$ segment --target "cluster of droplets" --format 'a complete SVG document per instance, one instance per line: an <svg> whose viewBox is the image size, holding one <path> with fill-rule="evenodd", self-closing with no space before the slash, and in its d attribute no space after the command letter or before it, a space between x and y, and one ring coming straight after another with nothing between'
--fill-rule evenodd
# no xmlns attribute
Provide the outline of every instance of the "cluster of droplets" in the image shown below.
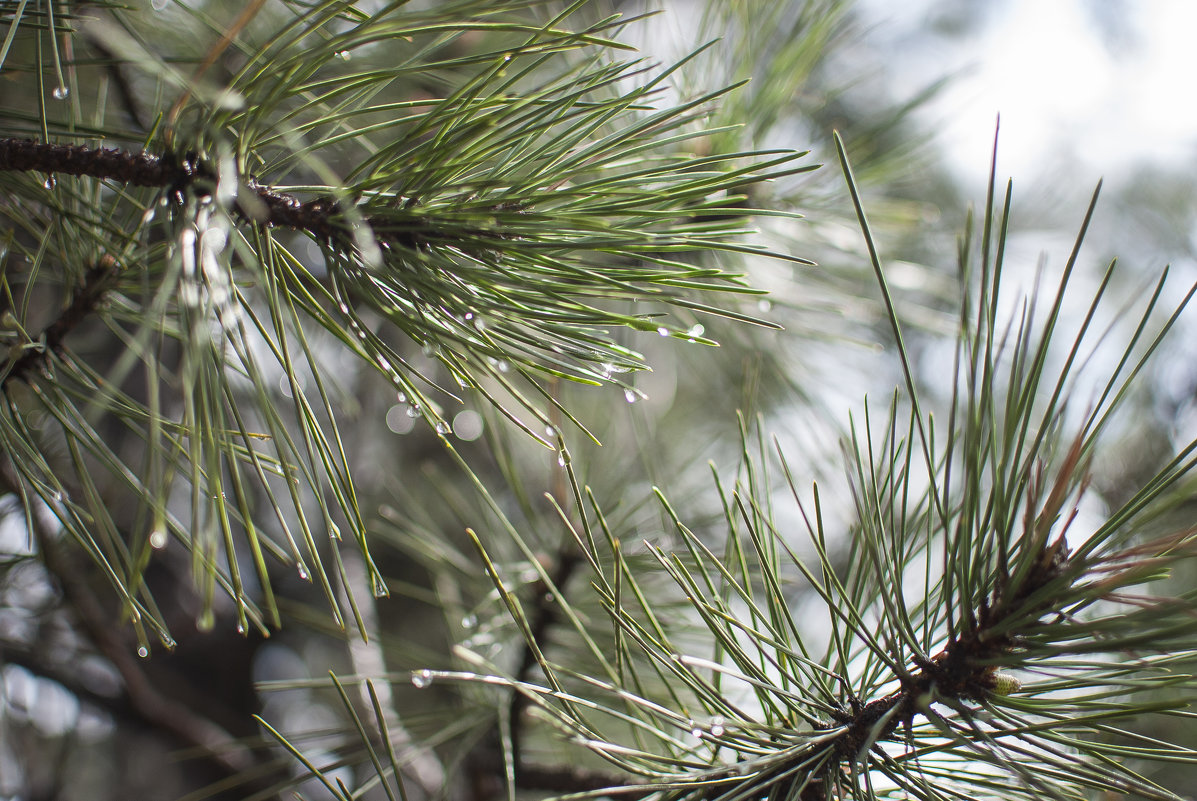
<svg viewBox="0 0 1197 801"><path fill-rule="evenodd" d="M721 716L713 716L707 724L700 724L692 720L688 721L691 737L700 741L706 739L716 739L722 737L725 733L725 719Z"/></svg>

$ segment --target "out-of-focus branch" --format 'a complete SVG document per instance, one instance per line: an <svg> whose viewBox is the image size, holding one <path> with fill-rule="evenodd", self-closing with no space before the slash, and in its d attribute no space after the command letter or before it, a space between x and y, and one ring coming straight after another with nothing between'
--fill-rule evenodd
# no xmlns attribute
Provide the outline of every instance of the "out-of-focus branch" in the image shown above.
<svg viewBox="0 0 1197 801"><path fill-rule="evenodd" d="M40 347L31 343L20 356L10 362L11 366L0 380L0 387L4 387L12 379L27 380L30 373L45 366L49 354L60 354L66 336L98 307L118 269L115 260L109 255L104 255L86 271L82 284L76 289L69 303L59 316L44 330Z"/></svg>
<svg viewBox="0 0 1197 801"><path fill-rule="evenodd" d="M112 627L101 603L91 590L86 576L77 571L68 557L62 554L41 516L35 513L26 522L34 536L40 556L47 571L55 580L80 627L99 653L113 665L121 677L128 709L145 723L167 734L185 746L198 748L226 774L237 775L258 767L258 761L250 748L215 723L175 700L161 694L144 674L131 650ZM20 494L21 487L9 464L0 468L0 492Z"/></svg>

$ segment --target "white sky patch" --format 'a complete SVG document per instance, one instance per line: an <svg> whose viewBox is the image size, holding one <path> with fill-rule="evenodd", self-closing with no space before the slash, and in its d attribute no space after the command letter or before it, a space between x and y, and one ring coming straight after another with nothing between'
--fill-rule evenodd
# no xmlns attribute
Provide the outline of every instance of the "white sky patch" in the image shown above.
<svg viewBox="0 0 1197 801"><path fill-rule="evenodd" d="M922 114L936 124L947 159L957 173L969 180L984 180L982 166L988 159L997 113L1002 119L999 174L1024 178L1059 171L1112 177L1143 163L1171 163L1192 158L1197 151L1197 103L1191 102L1192 84L1197 78L1197 49L1192 42L1192 31L1197 29L1197 4L1189 0L1147 0L1126 4L1118 11L1126 16L1118 22L1130 32L1124 45L1108 49L1085 0L1011 0L994 4L976 34L940 37L927 30L929 12L938 5L924 1L898 4L874 0L860 0L862 15L874 35L886 41L887 71L897 92L911 93L944 75L955 75L947 89ZM903 41L924 43L921 47L903 45Z"/></svg>

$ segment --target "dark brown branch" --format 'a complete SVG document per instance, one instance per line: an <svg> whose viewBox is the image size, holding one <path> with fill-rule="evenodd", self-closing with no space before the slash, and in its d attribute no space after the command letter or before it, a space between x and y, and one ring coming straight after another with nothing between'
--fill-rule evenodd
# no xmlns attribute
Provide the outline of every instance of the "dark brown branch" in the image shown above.
<svg viewBox="0 0 1197 801"><path fill-rule="evenodd" d="M570 538L556 554L551 581L552 589L539 581L534 586L533 610L529 626L531 641L542 645L546 642L549 629L557 622L560 615L558 601L552 594L564 592L565 587L581 562L575 543ZM535 769L530 774L524 764L522 750L523 716L529 704L528 698L523 693L513 692L509 704L510 741L516 784L523 789L557 790L553 787L527 783L537 776L546 776L554 772L545 768ZM520 662L515 675L516 681L521 683L527 681L536 663L535 652L527 641L523 647ZM576 773L566 769L561 775ZM583 790L599 788L583 786ZM600 786L611 786L609 782Z"/></svg>
<svg viewBox="0 0 1197 801"><path fill-rule="evenodd" d="M86 146L45 144L25 139L0 138L0 171L30 171L113 180L134 186L160 187L179 193L199 179L213 181L214 175L193 156L179 157L127 152L110 148L91 148ZM258 223L305 230L324 238L335 238L342 230L336 222L338 207L334 200L326 198L305 201L249 179L243 184L250 197L239 197L239 208L248 219ZM201 194L208 194L211 188L197 187Z"/></svg>
<svg viewBox="0 0 1197 801"><path fill-rule="evenodd" d="M82 283L75 291L71 300L63 311L44 331L41 338L41 348L31 344L20 357L13 362L7 374L0 378L0 387L6 386L11 379L26 380L31 373L45 366L50 354L61 355L65 337L99 306L117 271L116 261L106 254L87 270Z"/></svg>
<svg viewBox="0 0 1197 801"><path fill-rule="evenodd" d="M179 157L126 152L117 149L41 143L26 139L0 138L0 171L31 171L112 180L135 186L157 187L168 190L179 201L188 189L200 196L211 196L217 177L208 166L194 155ZM346 249L351 249L351 222L344 219L340 205L334 197L323 197L307 200L262 183L251 176L238 176L240 187L236 199L236 209L243 219L255 224L301 230ZM409 200L383 215L363 217L362 221L371 228L379 241L390 247L414 248L439 243L449 243L457 247L484 249L510 237L486 227L455 224L444 229L414 214L405 219L401 210L417 204ZM511 204L497 204L495 211L513 211Z"/></svg>
<svg viewBox="0 0 1197 801"><path fill-rule="evenodd" d="M0 142L0 171L31 171L109 179L136 186L171 187L189 178L187 169L172 160L145 153L133 154L111 148L91 148L83 146L46 144L25 139L3 138Z"/></svg>

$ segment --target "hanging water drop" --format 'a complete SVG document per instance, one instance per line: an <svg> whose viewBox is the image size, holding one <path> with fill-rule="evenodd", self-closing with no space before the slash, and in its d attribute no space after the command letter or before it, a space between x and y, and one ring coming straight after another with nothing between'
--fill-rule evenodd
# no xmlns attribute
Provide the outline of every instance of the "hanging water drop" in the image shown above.
<svg viewBox="0 0 1197 801"><path fill-rule="evenodd" d="M668 328L664 327L660 327L656 330L658 334L663 337L668 336L670 332Z"/></svg>
<svg viewBox="0 0 1197 801"><path fill-rule="evenodd" d="M297 571L300 579L306 581L310 580L310 576L305 564L304 566L302 562L297 565Z"/></svg>
<svg viewBox="0 0 1197 801"><path fill-rule="evenodd" d="M43 182L43 187L48 190L52 190L55 189L57 184L56 177L51 175Z"/></svg>
<svg viewBox="0 0 1197 801"><path fill-rule="evenodd" d="M625 399L627 403L634 403L637 401L638 397L637 393L631 389L625 389L624 394Z"/></svg>
<svg viewBox="0 0 1197 801"><path fill-rule="evenodd" d="M336 56L343 61L347 61L351 59L351 53L347 50L341 50L336 53Z"/></svg>
<svg viewBox="0 0 1197 801"><path fill-rule="evenodd" d="M435 429L437 434L442 436L446 436L452 433L449 424L442 420L438 420L435 425Z"/></svg>
<svg viewBox="0 0 1197 801"><path fill-rule="evenodd" d="M238 634L244 636L246 633L246 628L244 624L239 621L236 626L236 630Z"/></svg>
<svg viewBox="0 0 1197 801"><path fill-rule="evenodd" d="M430 670L424 669L413 673L411 679L412 683L416 688L421 689L427 688L432 682L432 674Z"/></svg>
<svg viewBox="0 0 1197 801"><path fill-rule="evenodd" d="M138 647L137 653L140 658L148 658L150 652L149 651L148 647L143 645Z"/></svg>
<svg viewBox="0 0 1197 801"><path fill-rule="evenodd" d="M414 418L422 415L422 411L418 405L410 405L406 410L406 415L410 418Z"/></svg>
<svg viewBox="0 0 1197 801"><path fill-rule="evenodd" d="M150 546L159 551L167 545L168 537L166 530L160 528L156 528L151 533L149 538Z"/></svg>
<svg viewBox="0 0 1197 801"><path fill-rule="evenodd" d="M559 467L565 467L567 463L566 457L564 453L560 453L557 459L557 463Z"/></svg>
<svg viewBox="0 0 1197 801"><path fill-rule="evenodd" d="M65 100L69 95L69 89L64 86L56 86L51 93L55 100Z"/></svg>

